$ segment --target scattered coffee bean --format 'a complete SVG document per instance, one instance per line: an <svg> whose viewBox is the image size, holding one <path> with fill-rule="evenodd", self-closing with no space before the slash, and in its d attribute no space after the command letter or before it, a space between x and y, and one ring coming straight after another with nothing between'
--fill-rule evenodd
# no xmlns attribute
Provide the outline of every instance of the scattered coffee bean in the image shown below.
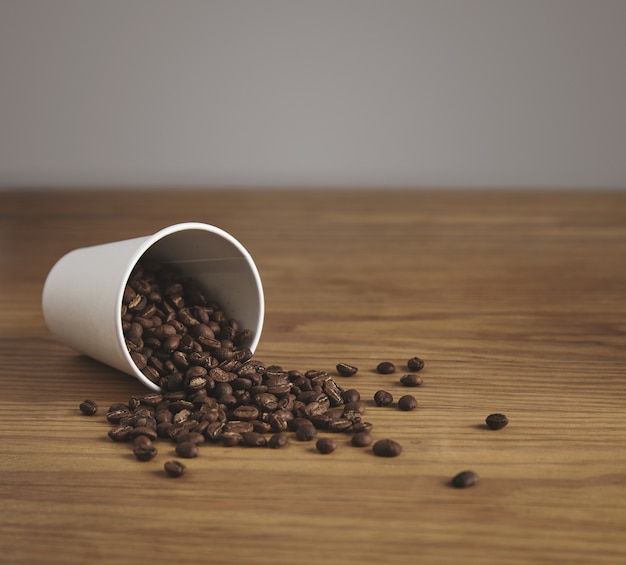
<svg viewBox="0 0 626 565"><path fill-rule="evenodd" d="M82 402L79 407L81 411L84 415L91 416L95 415L98 411L98 407L97 403L92 400L87 399Z"/></svg>
<svg viewBox="0 0 626 565"><path fill-rule="evenodd" d="M157 454L157 448L153 444L151 440L145 436L141 435L136 437L133 443L133 453L139 461L148 461L154 458Z"/></svg>
<svg viewBox="0 0 626 565"><path fill-rule="evenodd" d="M417 372L423 369L424 365L424 361L421 358L417 357L413 357L407 361L407 367L410 371Z"/></svg>
<svg viewBox="0 0 626 565"><path fill-rule="evenodd" d="M233 447L239 445L243 443L243 439L241 434L236 432L223 432L220 437L223 445L227 447Z"/></svg>
<svg viewBox="0 0 626 565"><path fill-rule="evenodd" d="M358 390L354 389L349 389L345 391L344 391L342 395L343 400L345 404L347 404L351 402L356 402L360 401L361 396Z"/></svg>
<svg viewBox="0 0 626 565"><path fill-rule="evenodd" d="M317 431L315 427L311 424L308 425L302 424L297 427L296 432L296 439L299 441L310 441L314 439L317 435Z"/></svg>
<svg viewBox="0 0 626 565"><path fill-rule="evenodd" d="M181 457L188 459L197 457L199 453L198 446L194 443L190 441L186 441L177 444L175 450L177 454Z"/></svg>
<svg viewBox="0 0 626 565"><path fill-rule="evenodd" d="M374 398L375 404L380 407L388 406L393 403L393 396L388 392L384 390L380 390L375 393Z"/></svg>
<svg viewBox="0 0 626 565"><path fill-rule="evenodd" d="M289 442L289 439L287 434L283 432L279 432L272 435L269 439L267 443L268 447L275 449L278 449L287 446Z"/></svg>
<svg viewBox="0 0 626 565"><path fill-rule="evenodd" d="M265 447L267 444L267 439L263 434L253 431L249 432L245 432L241 434L243 440L243 444L249 447Z"/></svg>
<svg viewBox="0 0 626 565"><path fill-rule="evenodd" d="M316 447L317 451L323 454L330 454L336 450L336 445L335 441L330 438L319 438L316 443Z"/></svg>
<svg viewBox="0 0 626 565"><path fill-rule="evenodd" d="M417 408L418 402L414 396L410 395L403 395L398 401L398 408L403 411L411 411Z"/></svg>
<svg viewBox="0 0 626 565"><path fill-rule="evenodd" d="M116 441L126 441L130 439L130 435L134 428L129 425L117 425L109 430L108 435L111 440Z"/></svg>
<svg viewBox="0 0 626 565"><path fill-rule="evenodd" d="M374 443L372 450L375 455L381 457L395 457L401 454L402 450L402 446L397 442L393 440L389 439L382 439Z"/></svg>
<svg viewBox="0 0 626 565"><path fill-rule="evenodd" d="M453 487L458 488L465 488L470 487L476 484L479 478L477 474L474 471L468 470L459 473L452 479L451 483Z"/></svg>
<svg viewBox="0 0 626 565"><path fill-rule="evenodd" d="M344 363L340 363L336 365L337 372L342 376L347 377L353 376L358 372L358 368L354 366Z"/></svg>
<svg viewBox="0 0 626 565"><path fill-rule="evenodd" d="M391 374L395 372L396 371L396 367L393 363L389 362L382 362L377 365L376 369L378 373L383 374Z"/></svg>
<svg viewBox="0 0 626 565"><path fill-rule="evenodd" d="M164 465L164 469L166 473L169 477L178 478L185 474L186 470L186 466L182 463L176 460L169 460Z"/></svg>
<svg viewBox="0 0 626 565"><path fill-rule="evenodd" d="M372 444L373 439L370 433L365 431L361 431L354 434L351 439L351 444L356 447L366 447Z"/></svg>
<svg viewBox="0 0 626 565"><path fill-rule="evenodd" d="M149 440L154 441L156 440L158 436L156 430L150 427L146 426L137 426L132 429L130 433L130 437L134 439L140 436L147 437Z"/></svg>
<svg viewBox="0 0 626 565"><path fill-rule="evenodd" d="M400 382L403 386L410 387L417 387L423 385L423 379L421 376L411 373L410 374L406 374L400 378Z"/></svg>
<svg viewBox="0 0 626 565"><path fill-rule="evenodd" d="M498 430L504 428L509 422L507 416L503 414L497 413L488 415L486 419L486 424L490 430Z"/></svg>

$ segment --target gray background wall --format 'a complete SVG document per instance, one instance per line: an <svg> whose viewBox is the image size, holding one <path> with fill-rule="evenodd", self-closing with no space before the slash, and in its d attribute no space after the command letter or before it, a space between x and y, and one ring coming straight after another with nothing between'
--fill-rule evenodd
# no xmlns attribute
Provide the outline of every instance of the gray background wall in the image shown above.
<svg viewBox="0 0 626 565"><path fill-rule="evenodd" d="M195 185L519 186L626 187L626 0L291 0L97 0L0 0L0 186Z"/></svg>

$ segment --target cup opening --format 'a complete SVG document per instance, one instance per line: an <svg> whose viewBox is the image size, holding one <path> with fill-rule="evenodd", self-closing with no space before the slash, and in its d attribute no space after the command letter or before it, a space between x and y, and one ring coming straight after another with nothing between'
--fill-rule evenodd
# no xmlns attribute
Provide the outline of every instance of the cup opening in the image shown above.
<svg viewBox="0 0 626 565"><path fill-rule="evenodd" d="M264 297L260 275L248 251L231 235L215 226L199 223L185 223L174 225L159 231L149 238L138 248L130 261L117 293L116 330L119 343L128 364L137 379L150 389L157 391L161 390L159 386L144 375L136 366L129 353L123 332L121 311L124 289L134 269L142 259L157 261L162 264L173 266L183 276L188 277L205 292L208 299L217 303L228 317L236 320L253 333L249 349L254 352L259 342L264 320Z"/></svg>

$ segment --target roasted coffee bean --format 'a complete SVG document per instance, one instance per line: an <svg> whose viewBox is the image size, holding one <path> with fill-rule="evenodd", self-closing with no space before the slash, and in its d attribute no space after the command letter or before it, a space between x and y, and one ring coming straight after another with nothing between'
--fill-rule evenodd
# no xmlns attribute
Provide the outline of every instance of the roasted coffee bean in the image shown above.
<svg viewBox="0 0 626 565"><path fill-rule="evenodd" d="M80 409L83 414L88 416L92 416L96 414L98 410L98 404L92 400L87 399L82 402L79 406Z"/></svg>
<svg viewBox="0 0 626 565"><path fill-rule="evenodd" d="M329 400L331 406L338 406L343 404L342 390L332 378L325 381L322 387L325 394Z"/></svg>
<svg viewBox="0 0 626 565"><path fill-rule="evenodd" d="M400 382L403 386L410 387L417 387L423 385L423 379L420 375L412 374L406 374L400 378Z"/></svg>
<svg viewBox="0 0 626 565"><path fill-rule="evenodd" d="M393 403L393 396L388 392L384 390L378 390L374 396L374 400L375 404L379 407L383 407L388 406Z"/></svg>
<svg viewBox="0 0 626 565"><path fill-rule="evenodd" d="M114 404L110 406L107 415L107 422L118 424L122 418L129 417L132 413L126 404Z"/></svg>
<svg viewBox="0 0 626 565"><path fill-rule="evenodd" d="M401 454L402 450L401 445L397 442L393 440L389 439L382 439L374 443L373 448L373 452L376 456L383 457L395 457Z"/></svg>
<svg viewBox="0 0 626 565"><path fill-rule="evenodd" d="M147 358L144 354L137 351L131 351L130 354L131 358L139 370L141 371L146 368L147 364ZM145 346L144 349L145 351Z"/></svg>
<svg viewBox="0 0 626 565"><path fill-rule="evenodd" d="M172 424L172 428L170 430L170 434L169 436L172 441L177 442L180 437L194 430L197 423L195 420L189 420L178 425Z"/></svg>
<svg viewBox="0 0 626 565"><path fill-rule="evenodd" d="M309 403L305 406L304 411L307 417L310 417L318 415L323 414L327 411L330 405L328 398L324 396L325 397L318 401L314 401Z"/></svg>
<svg viewBox="0 0 626 565"><path fill-rule="evenodd" d="M155 407L163 402L163 395L159 393L155 392L153 393L148 393L139 398L140 403L146 406Z"/></svg>
<svg viewBox="0 0 626 565"><path fill-rule="evenodd" d="M177 426L188 420L192 418L193 410L185 408L180 410L174 414L172 419L172 423Z"/></svg>
<svg viewBox="0 0 626 565"><path fill-rule="evenodd" d="M410 395L403 395L398 401L398 408L403 411L411 411L417 408L418 402L414 396Z"/></svg>
<svg viewBox="0 0 626 565"><path fill-rule="evenodd" d="M252 423L248 422L233 420L228 420L224 425L224 432L234 432L240 434L253 431L254 427Z"/></svg>
<svg viewBox="0 0 626 565"><path fill-rule="evenodd" d="M266 392L266 393L257 394L254 398L254 403L258 406L263 410L268 412L272 412L278 408L278 400L276 396L270 393Z"/></svg>
<svg viewBox="0 0 626 565"><path fill-rule="evenodd" d="M323 454L330 454L336 450L336 442L330 438L319 438L316 443L316 447L317 451Z"/></svg>
<svg viewBox="0 0 626 565"><path fill-rule="evenodd" d="M346 363L340 363L336 365L336 369L340 376L349 377L354 376L358 372L358 368L354 366L350 365Z"/></svg>
<svg viewBox="0 0 626 565"><path fill-rule="evenodd" d="M339 433L351 430L355 422L347 418L338 418L336 419L332 419L328 424L326 429L331 432Z"/></svg>
<svg viewBox="0 0 626 565"><path fill-rule="evenodd" d="M171 423L173 419L173 413L168 409L160 409L155 414L155 419L158 424L163 423Z"/></svg>
<svg viewBox="0 0 626 565"><path fill-rule="evenodd" d="M186 459L198 457L199 451L197 444L191 441L185 441L177 444L175 450L177 455Z"/></svg>
<svg viewBox="0 0 626 565"><path fill-rule="evenodd" d="M253 426L253 431L262 434L266 434L272 431L271 425L267 422L260 420L254 420L250 422Z"/></svg>
<svg viewBox="0 0 626 565"><path fill-rule="evenodd" d="M183 476L186 471L186 466L182 463L176 460L167 461L164 465L164 469L166 473L169 477L177 478Z"/></svg>
<svg viewBox="0 0 626 565"><path fill-rule="evenodd" d="M250 432L245 432L241 434L243 440L243 444L249 447L265 447L267 444L267 439L263 434L254 431Z"/></svg>
<svg viewBox="0 0 626 565"><path fill-rule="evenodd" d="M118 425L108 430L108 435L111 440L118 442L122 441L126 441L130 439L130 435L134 428L129 425Z"/></svg>
<svg viewBox="0 0 626 565"><path fill-rule="evenodd" d="M366 447L372 444L373 439L369 432L362 431L354 434L351 439L351 444L356 447Z"/></svg>
<svg viewBox="0 0 626 565"><path fill-rule="evenodd" d="M407 367L410 371L417 372L423 369L424 365L424 361L421 358L417 357L413 357L407 361Z"/></svg>
<svg viewBox="0 0 626 565"><path fill-rule="evenodd" d="M134 439L133 446L133 453L138 460L143 461L148 461L154 458L157 454L157 449L149 438L143 435L140 435Z"/></svg>
<svg viewBox="0 0 626 565"><path fill-rule="evenodd" d="M150 427L146 426L141 426L139 427L134 427L130 433L131 438L136 438L140 436L146 437L152 441L156 440L158 436L156 430Z"/></svg>
<svg viewBox="0 0 626 565"><path fill-rule="evenodd" d="M236 432L223 432L221 435L221 440L223 445L227 447L232 447L238 445L240 445L243 441L242 435Z"/></svg>
<svg viewBox="0 0 626 565"><path fill-rule="evenodd" d="M171 439L171 434L175 427L172 423L168 422L164 422L157 425L157 434L159 438Z"/></svg>
<svg viewBox="0 0 626 565"><path fill-rule="evenodd" d="M237 406L233 411L233 415L237 420L248 421L256 420L260 414L260 409L253 405L244 405L242 406Z"/></svg>
<svg viewBox="0 0 626 565"><path fill-rule="evenodd" d="M206 439L210 441L218 441L221 437L224 430L224 422L215 421L210 423L209 423L204 432Z"/></svg>
<svg viewBox="0 0 626 565"><path fill-rule="evenodd" d="M495 413L488 415L485 421L488 428L492 430L498 430L504 428L509 422L507 416L503 414L498 413Z"/></svg>
<svg viewBox="0 0 626 565"><path fill-rule="evenodd" d="M355 433L364 432L371 433L371 432L373 428L373 424L369 422L361 421L357 422L355 422L351 428L351 431Z"/></svg>
<svg viewBox="0 0 626 565"><path fill-rule="evenodd" d="M272 435L267 442L267 446L271 448L276 449L284 447L289 444L289 439L287 434L283 432L279 432Z"/></svg>
<svg viewBox="0 0 626 565"><path fill-rule="evenodd" d="M313 425L309 423L308 425L304 424L299 425L296 430L295 436L298 441L310 441L314 439L317 434L317 430Z"/></svg>
<svg viewBox="0 0 626 565"><path fill-rule="evenodd" d="M342 394L343 401L347 404L351 402L356 402L360 401L361 397L361 396L358 390L354 389L347 389L349 390L345 390Z"/></svg>
<svg viewBox="0 0 626 565"><path fill-rule="evenodd" d="M382 362L377 365L376 370L378 373L383 374L391 374L395 372L396 371L396 367L393 363L389 362Z"/></svg>
<svg viewBox="0 0 626 565"><path fill-rule="evenodd" d="M194 445L199 445L205 442L205 438L203 434L196 431L191 431L180 436L176 438L176 442L179 443L190 442L196 444Z"/></svg>
<svg viewBox="0 0 626 565"><path fill-rule="evenodd" d="M479 478L477 474L474 471L469 470L463 471L454 476L451 482L452 486L456 488L465 488L470 487L476 484Z"/></svg>

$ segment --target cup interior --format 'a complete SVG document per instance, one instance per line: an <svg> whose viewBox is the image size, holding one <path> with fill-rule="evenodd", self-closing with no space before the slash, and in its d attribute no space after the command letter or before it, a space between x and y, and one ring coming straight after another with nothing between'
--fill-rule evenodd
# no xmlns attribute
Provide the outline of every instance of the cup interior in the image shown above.
<svg viewBox="0 0 626 565"><path fill-rule="evenodd" d="M264 318L264 296L260 276L252 258L246 249L231 235L217 227L199 223L185 223L168 227L158 232L144 242L136 252L130 263L118 293L119 312L121 312L122 298L125 286L133 270L141 259L154 260L173 267L182 275L191 279L206 292L207 299L217 302L228 317L239 321L242 327L250 330L254 334L249 348L254 352L260 339ZM117 326L118 338L123 349L125 356L137 379L153 390L159 390L158 386L147 378L135 365L126 347L120 314Z"/></svg>

